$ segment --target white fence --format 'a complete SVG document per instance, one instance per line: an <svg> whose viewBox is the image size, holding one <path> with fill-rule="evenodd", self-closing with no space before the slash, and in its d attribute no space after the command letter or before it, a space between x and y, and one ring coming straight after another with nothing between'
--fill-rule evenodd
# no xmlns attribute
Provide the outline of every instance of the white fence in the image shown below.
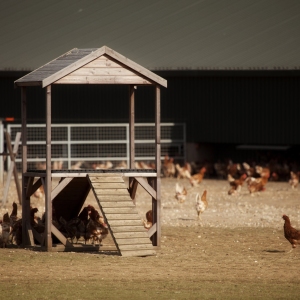
<svg viewBox="0 0 300 300"><path fill-rule="evenodd" d="M52 124L52 142L51 146L52 158L52 163L59 162L63 169L72 169L79 163L83 163L82 168L91 168L93 164L104 163L110 161L116 168L122 161L129 165L129 124ZM161 123L161 160L166 154L172 157L179 162L184 162L186 158L185 143L186 145L186 132L184 123ZM36 169L38 165L45 164L46 156L46 128L44 124L28 124L27 140L28 150L28 169ZM135 160L149 163L155 161L155 127L154 123L139 123L135 125ZM7 129L11 136L12 143L14 143L16 133L21 131L21 125L17 124L8 124ZM19 152L16 159L17 167L20 171L21 163L21 147L19 147Z"/></svg>

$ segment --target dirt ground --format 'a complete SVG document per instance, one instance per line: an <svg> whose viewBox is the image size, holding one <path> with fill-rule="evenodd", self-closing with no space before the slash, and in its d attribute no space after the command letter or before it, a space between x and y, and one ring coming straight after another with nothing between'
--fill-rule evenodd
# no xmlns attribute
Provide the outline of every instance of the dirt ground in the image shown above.
<svg viewBox="0 0 300 300"><path fill-rule="evenodd" d="M155 256L122 258L111 252L93 253L36 252L24 249L0 249L0 294L15 299L20 296L24 299L92 299L96 297L110 299L193 299L299 299L300 289L299 269L300 265L300 247L293 249L283 235L283 225L282 214L288 215L294 227L300 229L300 188L293 190L287 182L269 182L265 191L251 197L244 186L239 196L229 196L227 192L230 186L226 180L205 180L197 187L192 188L186 180L182 179L178 181L189 190L185 203L178 203L174 196L176 179L162 179L161 187L162 199L162 230L161 245ZM208 198L208 207L199 222L194 206L196 194L201 193L206 189ZM151 198L139 186L136 205L142 219L147 210L151 208ZM7 208L10 213L12 201L18 201L13 181L10 188ZM32 204L38 206L41 215L45 205L42 200L32 199ZM93 195L89 194L86 204L95 204ZM0 211L0 220L6 211L3 207ZM108 244L113 241L108 237L102 244Z"/></svg>

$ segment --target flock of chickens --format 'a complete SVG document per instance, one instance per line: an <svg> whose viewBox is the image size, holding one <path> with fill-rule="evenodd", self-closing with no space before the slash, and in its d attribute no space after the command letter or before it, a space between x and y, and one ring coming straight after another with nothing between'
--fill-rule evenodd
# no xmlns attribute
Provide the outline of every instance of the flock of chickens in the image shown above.
<svg viewBox="0 0 300 300"><path fill-rule="evenodd" d="M270 168L259 166L252 167L245 162L242 165L229 162L226 172L229 185L228 195L238 195L240 192L242 187L245 183L250 194L252 197L256 193L264 191L271 175ZM184 178L188 179L192 187L197 186L201 183L206 172L206 167L204 166L196 173L192 175L192 167L188 162L183 166L174 163L173 159L167 156L165 156L162 168L163 174L166 177L174 177L178 179ZM294 249L296 244L300 244L300 231L292 227L289 217L283 214L284 224L284 236L291 244ZM197 192L195 207L198 215L198 219L201 219L201 215L206 209L208 205L206 197L207 191L205 190L201 197ZM187 193L187 189L176 181L175 192L175 197L179 203L183 203L186 199ZM299 185L300 172L290 171L290 176L289 183L294 190ZM275 176L273 172L271 176Z"/></svg>
<svg viewBox="0 0 300 300"><path fill-rule="evenodd" d="M75 240L76 244L82 238L85 242L89 241L93 244L101 244L102 240L108 235L108 227L103 218L93 206L89 205L84 208L78 216L67 221L61 216L57 219L54 207L52 211L52 222L55 227L60 230L63 235L73 243ZM11 244L18 245L18 246L22 244L22 219L17 217L17 205L14 201L11 214L5 213L0 223L2 227L2 237L0 237L0 244L3 248ZM40 218L36 216L38 209L30 207L30 225L37 233L42 234L45 230L45 214Z"/></svg>

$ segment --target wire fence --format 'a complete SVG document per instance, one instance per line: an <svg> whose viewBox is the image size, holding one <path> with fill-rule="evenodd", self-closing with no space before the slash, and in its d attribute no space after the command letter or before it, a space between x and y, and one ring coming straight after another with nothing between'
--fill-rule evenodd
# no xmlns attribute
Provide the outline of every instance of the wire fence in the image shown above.
<svg viewBox="0 0 300 300"><path fill-rule="evenodd" d="M105 167L117 168L129 166L129 124L121 124L52 124L51 129L51 157L53 169L71 169L82 168L86 169L97 168L107 168ZM186 129L184 123L161 123L161 160L166 154L180 162L186 161ZM46 160L46 126L43 124L27 124L27 153L28 169L44 169ZM149 164L155 161L155 123L137 123L135 126L135 161ZM21 124L8 124L6 129L11 137L13 145L17 132L21 132ZM16 160L17 170L21 170L22 147L20 146ZM4 144L0 139L0 147ZM6 168L9 168L10 159Z"/></svg>

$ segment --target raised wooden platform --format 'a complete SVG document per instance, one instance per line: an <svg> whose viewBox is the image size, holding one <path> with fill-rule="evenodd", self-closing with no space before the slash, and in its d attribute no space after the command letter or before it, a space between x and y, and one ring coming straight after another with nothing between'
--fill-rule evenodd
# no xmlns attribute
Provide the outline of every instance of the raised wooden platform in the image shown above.
<svg viewBox="0 0 300 300"><path fill-rule="evenodd" d="M51 177L56 177L60 178L58 185L51 190L51 206L50 211L54 209L55 216L58 221L62 217L67 221L78 216L83 206L90 191L92 190L104 218L107 224L112 238L111 243L109 248L117 252L123 256L141 256L156 255L157 244L153 237L157 232L157 222L147 231L134 203L136 190L139 183L152 197L152 202L156 200L157 194L151 185L157 175L156 170L121 170L51 170ZM23 223L25 229L23 237L27 245L36 246L34 240L37 240L42 250L45 245L45 240L48 233L39 234L29 225L29 214L30 197L36 190L39 186L44 185L45 190L45 179L46 173L42 170L29 170L25 174L24 192L28 201L24 201L23 208ZM55 249L58 251L88 251L88 245L79 245L73 244L51 223L50 234L55 236L60 241L62 250ZM106 251L105 244L99 246L99 251ZM129 181L125 183L123 178L129 177ZM58 246L52 244L52 249ZM94 250L97 248L89 248Z"/></svg>

